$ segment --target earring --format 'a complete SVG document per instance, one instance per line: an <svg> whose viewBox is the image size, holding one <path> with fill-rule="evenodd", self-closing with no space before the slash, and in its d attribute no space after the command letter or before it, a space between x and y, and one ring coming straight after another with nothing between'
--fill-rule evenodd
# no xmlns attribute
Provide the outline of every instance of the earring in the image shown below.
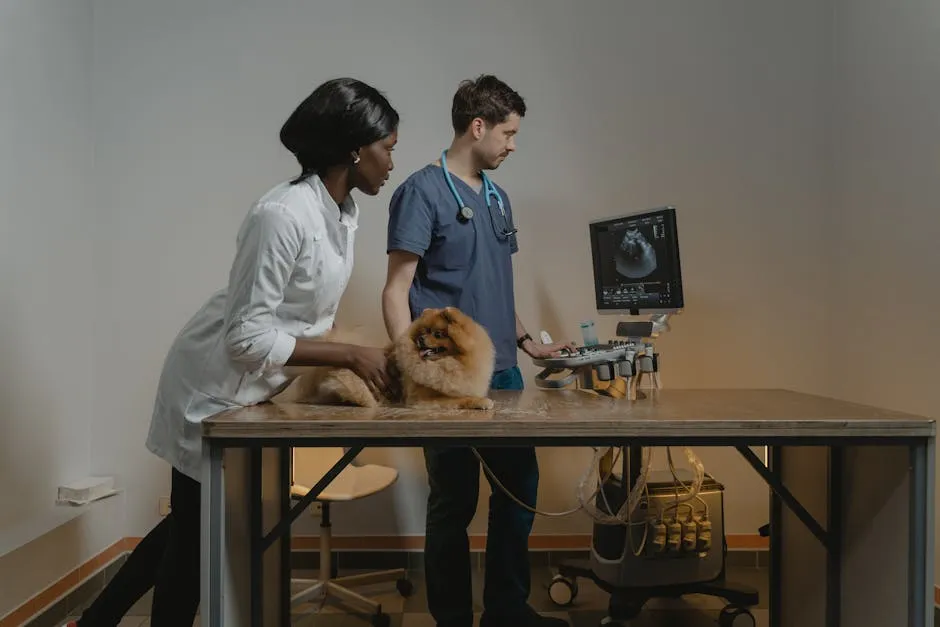
<svg viewBox="0 0 940 627"><path fill-rule="evenodd" d="M354 165L359 163L360 161L360 157L358 153L356 154L354 154L353 163Z"/></svg>

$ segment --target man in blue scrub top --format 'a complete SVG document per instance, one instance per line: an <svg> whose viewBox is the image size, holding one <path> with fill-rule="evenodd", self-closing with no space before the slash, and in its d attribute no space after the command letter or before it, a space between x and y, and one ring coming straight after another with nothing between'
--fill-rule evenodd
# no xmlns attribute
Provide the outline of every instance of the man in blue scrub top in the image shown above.
<svg viewBox="0 0 940 627"><path fill-rule="evenodd" d="M388 233L388 275L382 298L384 320L391 339L398 337L425 308L456 306L487 328L497 350L492 389L523 389L523 380L516 361L519 348L534 358L552 355L569 345L563 343L546 345L533 341L515 312L512 257L518 248L509 196L485 175L486 170L495 170L515 148L515 137L526 108L523 98L493 75L462 82L453 98L452 117L455 137L441 159L413 173L392 195ZM469 448L428 449L424 450L430 490L426 526L425 561L429 610L439 627L471 627L473 621L468 527L478 506L480 464ZM528 542L534 515L511 500L490 480L492 491L485 566L484 605L481 627L559 627L569 624L564 620L539 616L527 603L530 590ZM502 484L521 501L535 508L539 474L534 447L481 449L480 454Z"/></svg>

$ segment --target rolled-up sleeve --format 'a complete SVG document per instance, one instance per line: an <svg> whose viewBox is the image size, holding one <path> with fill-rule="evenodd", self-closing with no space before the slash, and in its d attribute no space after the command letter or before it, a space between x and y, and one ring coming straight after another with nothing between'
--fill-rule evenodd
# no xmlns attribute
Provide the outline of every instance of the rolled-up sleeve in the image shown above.
<svg viewBox="0 0 940 627"><path fill-rule="evenodd" d="M400 250L413 253L422 257L430 246L434 224L433 210L420 188L410 182L406 182L394 192L390 203L387 236L387 251Z"/></svg>
<svg viewBox="0 0 940 627"><path fill-rule="evenodd" d="M283 299L284 290L292 273L302 245L301 227L282 205L271 204L257 207L245 221L237 237L236 252L229 279L225 318L224 341L229 358L251 372L265 371L285 365L295 349L296 339L275 326L276 311Z"/></svg>

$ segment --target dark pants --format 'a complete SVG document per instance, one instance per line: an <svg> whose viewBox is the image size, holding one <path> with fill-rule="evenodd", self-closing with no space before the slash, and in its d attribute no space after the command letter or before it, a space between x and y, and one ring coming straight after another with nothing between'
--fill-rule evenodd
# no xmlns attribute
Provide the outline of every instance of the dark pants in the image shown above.
<svg viewBox="0 0 940 627"><path fill-rule="evenodd" d="M471 565L467 529L476 511L480 484L480 463L469 448L426 448L424 452L430 488L426 526L425 563L429 611L440 627L470 627L472 622ZM491 486L485 565L484 611L491 616L510 616L525 610L530 590L530 568L528 558L528 540L535 516L511 500L486 476ZM506 489L527 505L535 507L539 474L535 448L504 448L478 449L482 458ZM495 373L491 385L493 389L524 389L520 370L516 367Z"/></svg>
<svg viewBox="0 0 940 627"><path fill-rule="evenodd" d="M150 626L155 627L189 627L193 624L200 600L200 511L201 499L200 484L174 469L172 473L171 498L171 512L141 541L109 584L78 621L79 627L110 627L118 625L124 615L150 588L154 589Z"/></svg>

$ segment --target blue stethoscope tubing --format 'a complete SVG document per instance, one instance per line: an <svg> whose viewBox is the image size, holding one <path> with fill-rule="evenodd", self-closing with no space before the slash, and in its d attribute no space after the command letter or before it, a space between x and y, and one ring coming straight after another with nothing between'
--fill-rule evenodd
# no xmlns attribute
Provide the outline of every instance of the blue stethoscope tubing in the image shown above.
<svg viewBox="0 0 940 627"><path fill-rule="evenodd" d="M480 172L483 183L485 201L492 218L492 210L490 202L491 195L495 199L505 226L503 236L507 238L515 234L518 230L509 220L506 214L502 198L498 191L485 172ZM468 222L474 216L471 208L465 204L455 186L446 164L446 148L441 155L441 164L444 175L449 188L458 204L458 220L464 223Z"/></svg>

